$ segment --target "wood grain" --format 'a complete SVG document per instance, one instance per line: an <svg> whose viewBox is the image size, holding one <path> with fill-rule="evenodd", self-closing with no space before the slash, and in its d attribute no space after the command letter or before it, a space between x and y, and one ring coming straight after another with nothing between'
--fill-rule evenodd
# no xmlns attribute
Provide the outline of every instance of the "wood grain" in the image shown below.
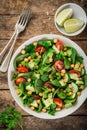
<svg viewBox="0 0 87 130"><path fill-rule="evenodd" d="M30 6L32 10L32 16L31 20L28 24L26 30L19 35L14 51L15 52L19 46L23 44L28 39L37 35L44 34L48 34L52 33L55 34L62 35L56 28L54 24L54 16L57 9L59 7L63 4L68 3L76 3L82 7L86 12L87 14L87 0L48 0L50 1L44 0L19 0L0 0L0 53L2 50L6 45L13 33L16 22L21 12L22 8L24 8ZM87 99L80 108L75 112L71 115L65 118L53 120L45 120L37 118L23 111L16 103L11 95L8 85L7 77L7 73L1 73L0 71L0 113L7 107L11 105L12 106L14 106L17 110L23 114L24 118L23 122L24 128L24 130L63 130L61 129L68 130L86 130L87 128ZM83 50L87 55L87 26L86 29L79 35L72 37L67 37L69 38L76 42ZM6 130L6 128L4 128L0 127L0 130ZM18 130L20 129L18 128L14 128Z"/></svg>

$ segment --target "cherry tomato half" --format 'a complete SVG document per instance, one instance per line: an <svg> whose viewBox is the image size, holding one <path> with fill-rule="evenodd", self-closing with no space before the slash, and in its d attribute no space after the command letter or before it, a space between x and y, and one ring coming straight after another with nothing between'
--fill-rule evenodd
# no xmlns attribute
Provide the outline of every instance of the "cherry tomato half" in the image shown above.
<svg viewBox="0 0 87 130"><path fill-rule="evenodd" d="M56 46L58 49L59 50L64 50L64 47L62 42L61 41L57 41L59 42L56 42Z"/></svg>
<svg viewBox="0 0 87 130"><path fill-rule="evenodd" d="M16 79L16 85L18 85L22 82L26 82L26 79L22 77L20 77Z"/></svg>
<svg viewBox="0 0 87 130"><path fill-rule="evenodd" d="M54 64L54 68L55 66L56 71L60 71L65 68L64 62L60 60L56 61Z"/></svg>
<svg viewBox="0 0 87 130"><path fill-rule="evenodd" d="M27 68L23 66L22 67L18 67L18 71L19 73L23 73L28 72L28 68Z"/></svg>
<svg viewBox="0 0 87 130"><path fill-rule="evenodd" d="M75 70L70 70L69 73L76 74L78 75L79 78L81 75L81 73L79 71Z"/></svg>
<svg viewBox="0 0 87 130"><path fill-rule="evenodd" d="M45 86L49 88L53 88L53 85L51 83L47 82L45 82L44 85Z"/></svg>
<svg viewBox="0 0 87 130"><path fill-rule="evenodd" d="M54 98L53 101L56 105L57 108L62 108L63 106L63 101L59 98Z"/></svg>
<svg viewBox="0 0 87 130"><path fill-rule="evenodd" d="M41 52L39 53L46 51L46 48L42 46L38 46L35 50L35 52Z"/></svg>

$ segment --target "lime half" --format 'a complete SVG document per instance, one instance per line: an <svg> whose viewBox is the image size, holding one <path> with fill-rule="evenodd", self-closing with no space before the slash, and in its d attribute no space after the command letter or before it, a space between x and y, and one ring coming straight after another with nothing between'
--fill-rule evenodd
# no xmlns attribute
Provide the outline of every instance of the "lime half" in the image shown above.
<svg viewBox="0 0 87 130"><path fill-rule="evenodd" d="M60 26L63 26L65 21L66 20L70 18L71 18L73 11L71 8L68 8L63 10L57 15L56 19L56 23Z"/></svg>
<svg viewBox="0 0 87 130"><path fill-rule="evenodd" d="M73 33L81 29L84 23L82 20L78 19L69 19L65 21L64 24L65 31L68 33Z"/></svg>

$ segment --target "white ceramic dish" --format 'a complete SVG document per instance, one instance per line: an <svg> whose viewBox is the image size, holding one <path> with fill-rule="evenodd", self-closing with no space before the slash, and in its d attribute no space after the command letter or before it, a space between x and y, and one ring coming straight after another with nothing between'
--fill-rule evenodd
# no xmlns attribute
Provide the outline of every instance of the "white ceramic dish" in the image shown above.
<svg viewBox="0 0 87 130"><path fill-rule="evenodd" d="M74 47L78 52L82 57L83 55L84 61L84 63L86 71L87 73L87 61L86 56L82 49L74 42L69 39L64 37L65 36L61 36L53 34L43 34L45 35L40 35L32 38L28 40L18 48L16 52L14 54L11 60L8 71L8 84L12 95L14 99L21 108L28 113L37 117L45 119L52 119L61 118L66 116L72 113L78 109L83 103L86 99L87 95L87 88L86 88L82 91L81 95L78 99L77 103L71 107L67 109L64 109L58 112L56 112L55 116L52 116L47 113L38 113L34 111L33 111L27 107L23 106L23 105L20 99L16 93L15 89L14 84L11 80L10 78L12 70L13 71L14 71L13 62L15 58L19 53L21 50L22 49L26 46L24 45L28 45L34 42L35 41L37 41L44 38L48 39L52 39L56 38L63 42L66 46L67 45Z"/></svg>
<svg viewBox="0 0 87 130"><path fill-rule="evenodd" d="M55 14L54 21L56 27L58 31L65 35L70 36L74 36L80 34L85 28L87 23L87 19L85 11L83 10L84 9L79 6L79 5L72 3L68 3L66 4L65 4L59 7L56 12ZM57 23L56 22L56 18L59 12L63 10L64 9L66 8L72 8L73 10L73 14L72 18L77 18L83 21L84 21L84 23L83 27L79 30L73 33L67 33L64 29L63 27L59 27Z"/></svg>

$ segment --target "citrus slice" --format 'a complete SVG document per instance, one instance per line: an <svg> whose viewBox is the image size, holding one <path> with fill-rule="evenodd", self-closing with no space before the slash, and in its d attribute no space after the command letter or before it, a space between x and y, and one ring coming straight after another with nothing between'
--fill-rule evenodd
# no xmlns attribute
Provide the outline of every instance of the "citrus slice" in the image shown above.
<svg viewBox="0 0 87 130"><path fill-rule="evenodd" d="M81 29L84 23L82 20L78 19L69 19L65 21L64 24L65 31L68 33L72 33L77 31Z"/></svg>
<svg viewBox="0 0 87 130"><path fill-rule="evenodd" d="M71 18L73 12L72 8L68 8L63 10L57 15L56 19L56 23L60 26L63 26L65 21L66 20L70 18Z"/></svg>

